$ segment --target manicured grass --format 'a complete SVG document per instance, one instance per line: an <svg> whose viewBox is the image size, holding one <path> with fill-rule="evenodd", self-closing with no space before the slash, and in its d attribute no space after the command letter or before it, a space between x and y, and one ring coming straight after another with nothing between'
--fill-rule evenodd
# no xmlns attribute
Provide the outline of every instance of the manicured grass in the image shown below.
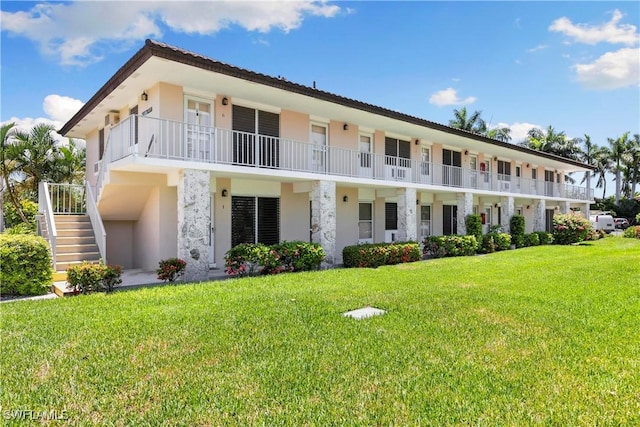
<svg viewBox="0 0 640 427"><path fill-rule="evenodd" d="M640 240L610 238L579 246L546 246L465 258L448 258L375 269L348 269L146 289L64 299L1 304L2 336L0 404L3 410L67 410L70 424L129 425L636 425L640 422ZM342 312L369 304L389 311L386 315L361 321L341 317Z"/></svg>

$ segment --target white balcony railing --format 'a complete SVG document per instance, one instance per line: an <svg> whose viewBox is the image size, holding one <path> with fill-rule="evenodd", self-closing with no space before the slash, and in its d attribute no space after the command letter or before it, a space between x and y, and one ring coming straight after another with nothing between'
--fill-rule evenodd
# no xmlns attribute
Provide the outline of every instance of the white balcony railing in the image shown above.
<svg viewBox="0 0 640 427"><path fill-rule="evenodd" d="M133 156L260 168L382 180L530 195L540 195L589 201L592 196L584 187L551 183L507 175L467 170L459 167L372 153L361 153L360 151L296 141L289 139L204 126L192 125L180 122L132 115L111 129L103 157L99 165L98 184L99 189L106 169L104 165L129 156Z"/></svg>

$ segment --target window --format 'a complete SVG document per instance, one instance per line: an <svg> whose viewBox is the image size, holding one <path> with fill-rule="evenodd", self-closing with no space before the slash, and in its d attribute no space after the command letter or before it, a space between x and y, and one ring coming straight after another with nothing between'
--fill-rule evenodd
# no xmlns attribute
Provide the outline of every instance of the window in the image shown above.
<svg viewBox="0 0 640 427"><path fill-rule="evenodd" d="M370 135L359 135L359 141L360 163L361 168L372 168L372 139Z"/></svg>
<svg viewBox="0 0 640 427"><path fill-rule="evenodd" d="M370 202L360 202L359 205L359 220L358 224L359 232L359 241L364 241L373 242L373 204Z"/></svg>
<svg viewBox="0 0 640 427"><path fill-rule="evenodd" d="M461 152L447 149L443 149L443 185L452 186L461 186L462 181L461 156Z"/></svg>
<svg viewBox="0 0 640 427"><path fill-rule="evenodd" d="M280 202L279 198L244 196L232 196L232 216L231 227L232 247L242 243L262 243L268 245L278 243L280 239L279 231L280 215Z"/></svg>
<svg viewBox="0 0 640 427"><path fill-rule="evenodd" d="M457 205L443 205L443 235L453 235L457 234Z"/></svg>
<svg viewBox="0 0 640 427"><path fill-rule="evenodd" d="M397 209L397 203L385 203L385 230L397 230L398 226Z"/></svg>
<svg viewBox="0 0 640 427"><path fill-rule="evenodd" d="M420 211L420 225L421 237L423 238L431 235L431 206L427 205L422 205Z"/></svg>
<svg viewBox="0 0 640 427"><path fill-rule="evenodd" d="M102 160L104 152L105 140L105 135L104 128L99 130L99 160Z"/></svg>
<svg viewBox="0 0 640 427"><path fill-rule="evenodd" d="M257 162L259 166L276 168L279 167L279 131L280 127L279 114L258 110L237 105L232 105L232 127L235 132L233 134L233 162L236 164L249 165L253 165ZM256 151L256 137L258 142Z"/></svg>
<svg viewBox="0 0 640 427"><path fill-rule="evenodd" d="M537 180L537 168L533 168L532 171L532 178L533 180Z"/></svg>
<svg viewBox="0 0 640 427"><path fill-rule="evenodd" d="M138 144L138 138L139 122L138 111L138 107L137 105L133 107L132 107L129 112L130 116L134 116L133 122L134 126L133 135L134 136L133 140L133 144Z"/></svg>
<svg viewBox="0 0 640 427"><path fill-rule="evenodd" d="M311 126L311 142L313 146L311 157L312 170L316 172L326 172L326 158L328 138L328 129L327 125L313 124Z"/></svg>
<svg viewBox="0 0 640 427"><path fill-rule="evenodd" d="M423 147L425 146L421 147L421 174L424 175L429 175L430 150L430 148L428 147Z"/></svg>
<svg viewBox="0 0 640 427"><path fill-rule="evenodd" d="M499 178L497 179L504 181L510 181L511 177L511 163L506 161L498 160L498 170Z"/></svg>

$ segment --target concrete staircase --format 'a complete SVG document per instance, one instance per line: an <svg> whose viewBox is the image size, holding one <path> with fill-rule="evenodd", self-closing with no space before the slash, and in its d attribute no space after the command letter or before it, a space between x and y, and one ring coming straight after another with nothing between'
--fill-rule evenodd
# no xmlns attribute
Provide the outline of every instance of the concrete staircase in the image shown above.
<svg viewBox="0 0 640 427"><path fill-rule="evenodd" d="M100 259L100 255L92 227L90 219L88 215L54 215L54 219L57 231L56 246L56 263L54 277L55 281L66 281L66 270L70 267L81 264L84 261L93 262L97 263ZM59 294L57 287L54 287L54 291Z"/></svg>

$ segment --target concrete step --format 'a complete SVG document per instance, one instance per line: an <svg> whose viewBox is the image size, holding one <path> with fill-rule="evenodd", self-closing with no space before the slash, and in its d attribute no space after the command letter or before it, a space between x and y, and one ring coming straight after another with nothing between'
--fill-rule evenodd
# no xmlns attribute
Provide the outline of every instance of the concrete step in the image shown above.
<svg viewBox="0 0 640 427"><path fill-rule="evenodd" d="M59 273L63 272L66 273L66 270L71 267L82 264L83 261L75 261L59 262L59 260L56 264L56 271ZM98 263L100 259L97 259L93 260L85 260L92 263Z"/></svg>
<svg viewBox="0 0 640 427"><path fill-rule="evenodd" d="M71 221L57 222L56 220L56 228L59 232L60 230L73 229L92 229L92 225L91 222L79 221Z"/></svg>
<svg viewBox="0 0 640 427"><path fill-rule="evenodd" d="M84 221L90 221L90 219L88 215L84 214L82 215L54 215L54 219L56 223L61 222L65 222Z"/></svg>
<svg viewBox="0 0 640 427"><path fill-rule="evenodd" d="M66 274L65 277L65 281L59 281L55 282L52 286L52 290L57 296L61 297L74 295L74 293L73 289L66 281Z"/></svg>
<svg viewBox="0 0 640 427"><path fill-rule="evenodd" d="M81 245L96 244L95 239L92 234L91 236L58 236L56 240L56 246L67 245Z"/></svg>
<svg viewBox="0 0 640 427"><path fill-rule="evenodd" d="M100 251L95 243L82 244L60 245L57 240L56 245L56 253L58 258L61 254L78 253L84 254L87 253L96 253Z"/></svg>
<svg viewBox="0 0 640 427"><path fill-rule="evenodd" d="M68 253L56 254L56 261L58 264L67 262L80 261L80 262L85 260L90 261L97 261L101 258L99 252L95 251L96 252L76 252Z"/></svg>
<svg viewBox="0 0 640 427"><path fill-rule="evenodd" d="M58 229L57 231L58 237L93 237L93 230L89 228L90 229Z"/></svg>

